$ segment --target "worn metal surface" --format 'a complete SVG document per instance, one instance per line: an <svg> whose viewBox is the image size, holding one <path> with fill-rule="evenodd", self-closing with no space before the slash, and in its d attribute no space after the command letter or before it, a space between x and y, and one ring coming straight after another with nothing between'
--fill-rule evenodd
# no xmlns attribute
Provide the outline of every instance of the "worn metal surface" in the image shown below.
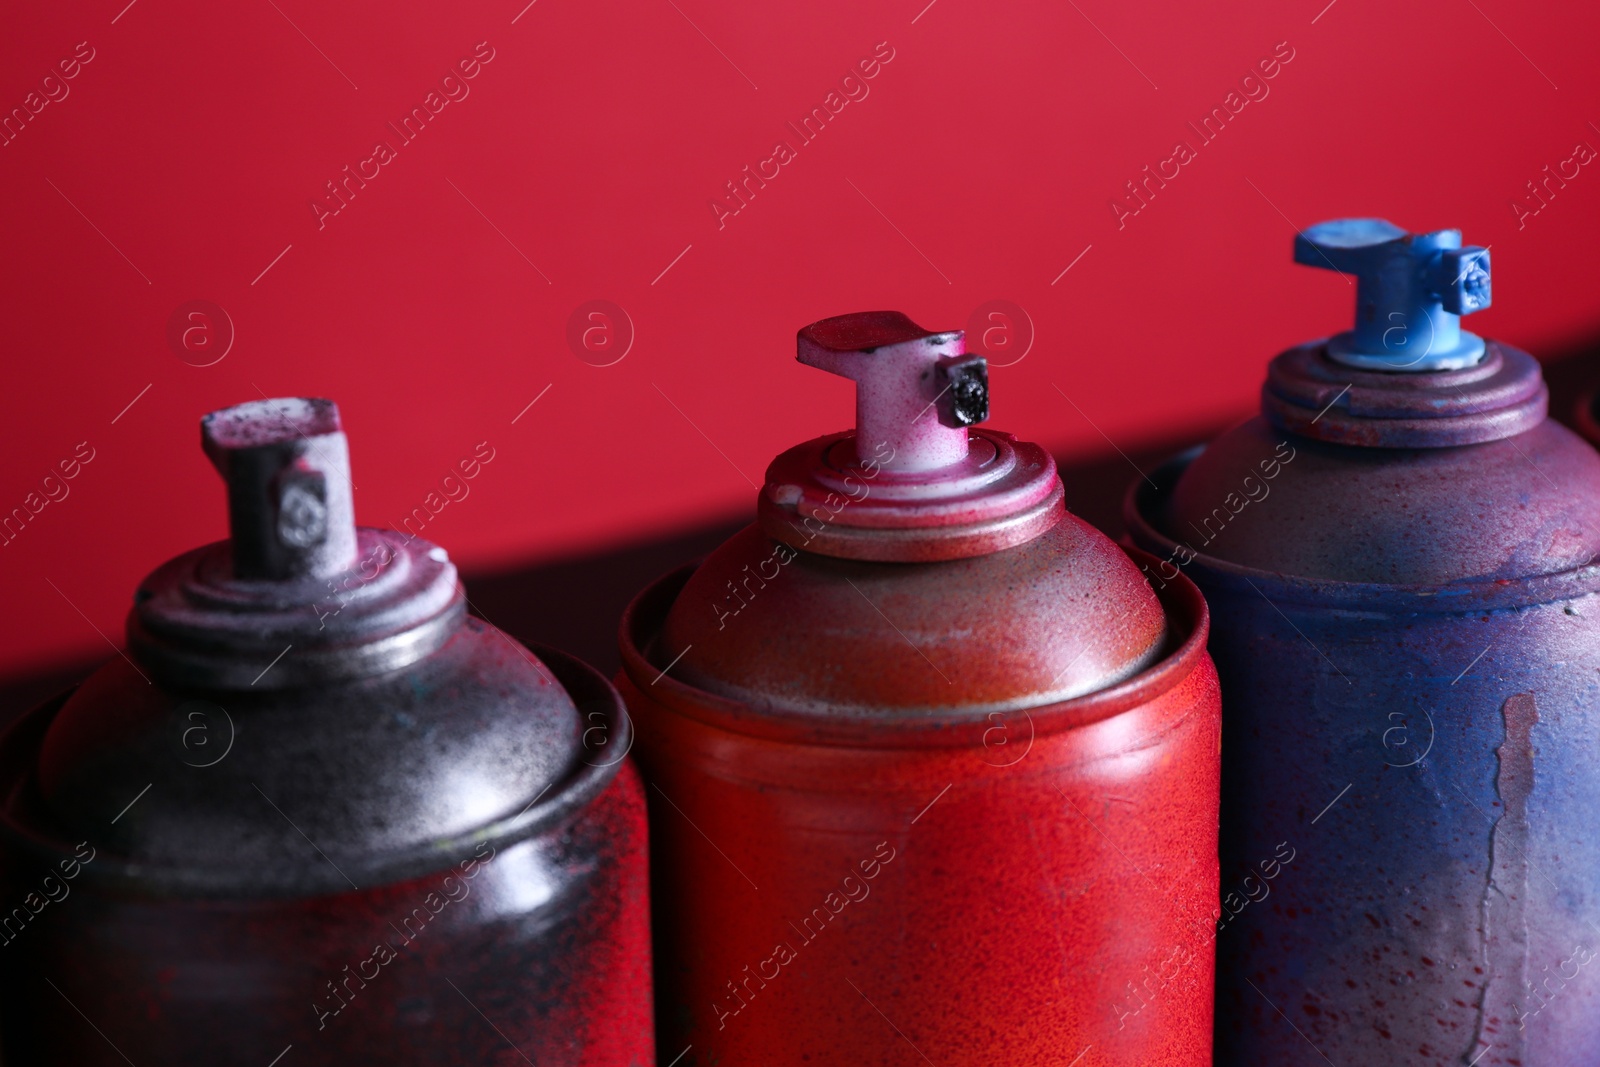
<svg viewBox="0 0 1600 1067"><path fill-rule="evenodd" d="M1600 459L1570 431L1549 420L1512 437L1467 447L1380 449L1327 444L1279 430L1257 417L1222 435L1194 460L1155 518L1172 536L1193 551L1248 564L1268 572L1338 580L1413 585L1479 578L1513 578L1580 567L1600 552L1600 500L1585 487L1600 484Z"/></svg>
<svg viewBox="0 0 1600 1067"><path fill-rule="evenodd" d="M1415 399L1460 372L1390 377L1393 402L1373 402L1320 441L1288 431L1273 409L1171 465L1128 493L1131 540L1157 556L1156 580L1186 573L1205 591L1214 619L1210 645L1226 693L1223 754L1223 928L1218 939L1217 1063L1222 1067L1383 1063L1447 1066L1591 1064L1600 1045L1600 970L1588 964L1600 932L1600 838L1591 832L1600 792L1592 754L1600 740L1600 570L1590 564L1600 550L1600 459L1572 433L1546 420L1527 425L1527 397L1544 397L1531 359L1491 342L1482 370L1498 355L1533 368L1534 382L1479 395L1472 404L1440 404L1435 447L1377 447L1396 438L1414 443ZM1278 357L1270 381L1319 356L1310 345ZM1506 412L1498 437L1462 445L1459 425L1481 431ZM1385 389L1381 375L1348 371L1355 388Z"/></svg>
<svg viewBox="0 0 1600 1067"><path fill-rule="evenodd" d="M54 1064L268 1062L292 1044L293 1063L479 1064L527 1056L542 1064L642 1066L653 1056L644 805L637 778L625 761L631 730L616 690L588 667L549 649L534 655L482 621L466 618L454 568L439 548L397 534L310 523L357 554L287 567L283 579L263 578L226 542L178 557L145 581L129 619L131 657L113 660L70 695L38 709L0 739L0 832L4 845L0 937L9 956L0 1020L8 1062ZM230 491L234 526L297 539L308 525L269 520ZM298 447L256 424L252 433L300 486L306 477ZM348 498L348 469L332 462L319 470L318 499ZM231 481L242 468L257 493L285 483L257 464L218 464ZM251 417L275 418L277 400ZM336 413L323 412L337 445Z"/></svg>
<svg viewBox="0 0 1600 1067"><path fill-rule="evenodd" d="M824 556L774 541L758 526L748 527L706 558L690 577L662 629L659 648L665 664L683 651L671 674L685 683L760 707L787 708L822 716L861 717L877 721L1020 709L1078 697L1131 677L1162 657L1169 624L1158 601L1126 556L1090 526L1065 513L1050 530L1019 548L939 563L894 565Z"/></svg>
<svg viewBox="0 0 1600 1067"><path fill-rule="evenodd" d="M259 867L154 879L149 870L106 845L105 818L91 828L46 828L27 780L28 760L59 710L59 699L41 708L0 743L5 788L4 973L0 1020L8 1063L112 1066L132 1063L266 1063L292 1045L282 1063L435 1065L522 1062L515 1049L543 1065L643 1067L653 1062L644 802L635 771L624 761L585 803L572 803L559 784L508 831L457 841L406 867L413 873L369 881L362 856L317 838L317 806L294 803L291 764L258 785L329 857L323 862L304 837L290 863L302 865L304 853L354 879L318 892L254 892ZM617 743L627 744L626 718L605 680L550 649L538 650L549 672L573 693L589 727L604 723ZM357 780L372 775L362 749L334 751L322 755ZM109 831L119 830L158 797L158 782ZM225 875L236 884L227 896L182 884L199 879L213 886ZM251 745L246 719L232 753L217 769ZM78 843L92 859L66 879ZM168 760L201 758L174 741ZM258 793L253 802L299 837ZM196 722L181 717L170 724L173 738ZM186 811L196 824L212 821L204 808ZM391 717L393 735L406 730Z"/></svg>
<svg viewBox="0 0 1600 1067"><path fill-rule="evenodd" d="M1124 552L1059 506L1046 527L1021 543L912 563L854 556L834 541L763 521L738 534L695 569L667 576L636 599L622 623L623 689L635 717L641 766L650 785L661 1049L688 1064L825 1064L1053 1065L1103 1062L1198 1067L1210 1063L1211 924L1214 917L1218 696L1205 645L1205 604L1183 579L1156 595ZM934 483L923 518L903 500L896 534L935 536L949 524ZM796 449L769 468L763 503L790 483ZM840 434L803 453L815 459L859 446ZM928 479L959 484L969 473L955 460ZM936 334L946 351L960 336Z"/></svg>
<svg viewBox="0 0 1600 1067"><path fill-rule="evenodd" d="M660 1045L669 1055L689 1045L683 1064L758 1063L779 1067L830 1062L899 1065L923 1055L944 1067L1008 1064L1029 1067L1070 1063L1090 1046L1105 1062L1197 1067L1210 1063L1219 694L1205 647L1205 605L1187 583L1172 585L1165 603L1175 643L1157 663L1128 680L1074 699L998 713L948 706L933 714L824 713L731 699L685 684L669 673L659 634L689 575L680 571L645 591L625 618L623 690L634 716L651 801ZM874 644L811 666L814 675L836 672L879 694L881 675L912 676L916 651ZM954 644L919 628L909 631L955 684L990 669L978 642L959 655ZM772 586L775 616L792 618L788 627L741 619L777 642L822 620ZM872 610L842 581L833 605L868 627ZM1041 620L1013 617L1012 640L1025 645ZM946 602L952 613L989 611L983 604Z"/></svg>

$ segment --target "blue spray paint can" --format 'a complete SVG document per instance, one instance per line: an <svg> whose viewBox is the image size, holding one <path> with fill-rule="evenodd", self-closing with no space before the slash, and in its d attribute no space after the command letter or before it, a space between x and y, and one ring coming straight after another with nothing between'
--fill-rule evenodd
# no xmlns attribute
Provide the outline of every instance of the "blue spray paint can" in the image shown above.
<svg viewBox="0 0 1600 1067"><path fill-rule="evenodd" d="M1158 557L1145 573L1157 588L1181 572L1201 585L1214 611L1210 647L1224 685L1224 748L1216 1062L1227 1067L1398 1063L1444 1067L1596 1063L1600 1053L1600 786L1600 566L1600 455L1546 415L1548 396L1538 364L1524 352L1461 330L1459 318L1490 303L1489 251L1461 245L1459 230L1412 235L1380 219L1350 219L1316 225L1295 240L1295 261L1350 275L1358 304L1354 329L1280 353L1269 365L1260 414L1132 487L1126 503L1132 541Z"/></svg>

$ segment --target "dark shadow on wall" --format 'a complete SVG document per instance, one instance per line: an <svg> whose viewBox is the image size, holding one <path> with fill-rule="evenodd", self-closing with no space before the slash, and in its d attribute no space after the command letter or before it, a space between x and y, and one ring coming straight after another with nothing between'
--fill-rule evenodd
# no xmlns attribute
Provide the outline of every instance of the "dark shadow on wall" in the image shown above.
<svg viewBox="0 0 1600 1067"><path fill-rule="evenodd" d="M521 640L555 646L583 658L610 676L617 671L616 632L622 609L641 588L669 570L708 553L753 518L753 499L748 517L722 516L690 531L603 552L494 571L470 571L463 576L472 610ZM1125 456L1108 446L1104 452L1060 461L1067 508L1115 538L1123 533L1120 511L1123 493L1131 481L1183 448L1212 437L1223 425L1130 450ZM0 722L79 681L106 657L70 663L0 680ZM1551 388L1551 415L1569 425L1578 393L1600 378L1600 344L1545 363L1545 374Z"/></svg>

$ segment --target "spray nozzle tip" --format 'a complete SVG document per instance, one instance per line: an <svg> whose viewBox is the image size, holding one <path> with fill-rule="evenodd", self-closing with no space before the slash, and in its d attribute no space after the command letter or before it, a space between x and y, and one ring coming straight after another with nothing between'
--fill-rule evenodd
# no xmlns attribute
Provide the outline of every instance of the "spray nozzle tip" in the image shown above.
<svg viewBox="0 0 1600 1067"><path fill-rule="evenodd" d="M239 578L285 580L338 573L354 559L356 542L348 449L336 404L324 399L282 398L253 401L212 412L201 419L202 447L227 484L234 572Z"/></svg>
<svg viewBox="0 0 1600 1067"><path fill-rule="evenodd" d="M1492 294L1488 248L1461 245L1461 231L1451 228L1415 235L1381 218L1347 218L1320 223L1295 236L1294 262L1355 276L1357 285L1357 304L1354 328L1329 340L1328 355L1339 362L1366 369L1428 371L1459 369L1479 362L1485 350L1482 339L1459 328L1459 317L1489 307Z"/></svg>
<svg viewBox="0 0 1600 1067"><path fill-rule="evenodd" d="M334 401L317 398L278 398L251 401L209 413L202 418L202 438L208 455L235 450L279 445L299 439L343 432L339 411Z"/></svg>
<svg viewBox="0 0 1600 1067"><path fill-rule="evenodd" d="M800 361L807 362L808 349L834 353L856 352L871 353L882 347L935 338L943 339L952 335L925 330L899 311L871 311L830 317L808 325L798 331Z"/></svg>
<svg viewBox="0 0 1600 1067"><path fill-rule="evenodd" d="M798 361L853 380L857 383L857 450L860 457L881 454L880 445L888 444L894 459L888 466L906 470L929 470L959 462L967 455L967 427L988 418L989 398L986 359L965 353L963 331L928 331L897 311L874 311L831 317L806 326L797 333Z"/></svg>

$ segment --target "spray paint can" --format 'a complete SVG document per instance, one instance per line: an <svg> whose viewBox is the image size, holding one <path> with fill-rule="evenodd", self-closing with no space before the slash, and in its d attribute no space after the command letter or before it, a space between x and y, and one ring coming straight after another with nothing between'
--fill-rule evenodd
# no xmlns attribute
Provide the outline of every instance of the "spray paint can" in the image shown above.
<svg viewBox="0 0 1600 1067"><path fill-rule="evenodd" d="M1181 577L1158 594L1116 544L1066 512L1054 461L1042 447L974 425L988 416L987 365L965 352L962 332L928 332L894 311L824 319L799 331L799 361L856 381L857 427L791 448L769 466L755 522L696 566L670 574L639 595L623 621L621 686L634 717L651 810L661 1058L687 1064L939 1063L1209 1064L1219 713L1203 600Z"/></svg>
<svg viewBox="0 0 1600 1067"><path fill-rule="evenodd" d="M70 693L33 710L0 739L4 889L0 949L7 961L0 1012L8 1061L41 1065L150 1063L473 1064L508 1062L635 1067L653 1062L644 805L636 773L624 759L630 732L617 692L591 668L550 649L533 654L467 613L454 566L442 549L408 535L355 526L347 445L336 406L325 400L252 401L203 419L202 445L227 482L231 538L170 560L141 583L129 618L127 650Z"/></svg>
<svg viewBox="0 0 1600 1067"><path fill-rule="evenodd" d="M1354 329L1280 353L1269 365L1260 414L1172 464L1127 497L1131 540L1157 557L1155 577L1185 572L1204 590L1214 616L1210 646L1226 691L1222 836L1223 927L1218 938L1218 1065L1400 1063L1443 1067L1591 1063L1600 1038L1600 846L1589 826L1600 804L1595 699L1600 680L1600 496L1600 458L1574 434L1546 418L1548 396L1538 364L1524 352L1461 330L1459 318L1490 304L1489 251L1462 245L1459 230L1412 235L1380 219L1348 219L1316 225L1295 239L1295 262L1351 275L1357 303Z"/></svg>

